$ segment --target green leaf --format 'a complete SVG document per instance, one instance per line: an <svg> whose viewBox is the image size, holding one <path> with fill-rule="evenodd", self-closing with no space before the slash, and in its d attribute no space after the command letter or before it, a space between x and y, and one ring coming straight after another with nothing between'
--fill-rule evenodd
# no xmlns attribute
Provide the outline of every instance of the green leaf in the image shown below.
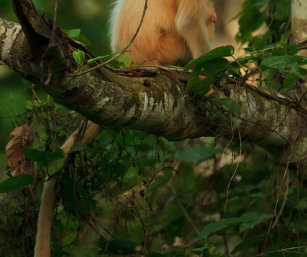
<svg viewBox="0 0 307 257"><path fill-rule="evenodd" d="M122 66L126 68L130 67L132 62L131 63L131 58L126 54L122 54L121 56L117 58L117 61L121 63Z"/></svg>
<svg viewBox="0 0 307 257"><path fill-rule="evenodd" d="M85 53L81 50L77 50L73 52L73 57L78 66L78 67L83 66L84 61L85 57Z"/></svg>
<svg viewBox="0 0 307 257"><path fill-rule="evenodd" d="M282 22L285 20L287 21L288 20L290 15L291 15L291 1L287 0L275 0L273 1L271 0L271 4L273 4L276 11L274 13L276 21L277 22L281 23Z"/></svg>
<svg viewBox="0 0 307 257"><path fill-rule="evenodd" d="M204 227L200 234L200 237L204 239L208 238L211 234L216 234L228 228L238 225L240 225L246 228L250 228L270 218L271 216L272 215L261 213L251 212L247 212L240 216L241 217L223 219L219 221L211 223L210 223Z"/></svg>
<svg viewBox="0 0 307 257"><path fill-rule="evenodd" d="M284 55L282 56L272 56L265 59L263 61L261 65L262 68L276 69L282 72L288 72L290 67L293 71L299 72L299 68L298 59L296 56Z"/></svg>
<svg viewBox="0 0 307 257"><path fill-rule="evenodd" d="M239 62L235 61L233 62L231 62L228 66L228 72L235 77L238 78L242 76L242 74L240 70L242 66Z"/></svg>
<svg viewBox="0 0 307 257"><path fill-rule="evenodd" d="M233 255L242 250L248 248L257 244L265 239L269 238L270 236L266 233L267 234L262 234L245 240L236 246L231 253Z"/></svg>
<svg viewBox="0 0 307 257"><path fill-rule="evenodd" d="M87 37L86 37L82 34L80 34L80 35L76 40L81 43L85 46L87 47L91 46L91 43Z"/></svg>
<svg viewBox="0 0 307 257"><path fill-rule="evenodd" d="M208 257L225 257L225 255L224 255L218 251L214 245L208 242L207 241L203 247L195 248L192 250L195 254Z"/></svg>
<svg viewBox="0 0 307 257"><path fill-rule="evenodd" d="M59 148L52 152L45 151L41 149L37 148L24 147L22 151L23 155L28 159L39 163L47 163L56 160L58 160L64 157L64 152Z"/></svg>
<svg viewBox="0 0 307 257"><path fill-rule="evenodd" d="M285 45L284 48L287 54L292 56L293 55L297 54L299 50L299 47L296 45L291 44L289 45Z"/></svg>
<svg viewBox="0 0 307 257"><path fill-rule="evenodd" d="M71 29L69 30L64 30L65 33L69 36L74 39L76 39L80 36L81 30L79 29Z"/></svg>
<svg viewBox="0 0 307 257"><path fill-rule="evenodd" d="M78 141L74 143L69 152L69 153L80 152L84 150L84 147L82 142Z"/></svg>
<svg viewBox="0 0 307 257"><path fill-rule="evenodd" d="M218 102L229 110L236 114L239 114L240 112L240 110L239 105L230 98L218 98L217 100Z"/></svg>
<svg viewBox="0 0 307 257"><path fill-rule="evenodd" d="M229 45L220 47L214 49L202 56L195 60L192 60L184 69L184 71L188 71L192 68L199 64L210 61L211 60L226 57L232 56L234 52L234 50L233 46Z"/></svg>
<svg viewBox="0 0 307 257"><path fill-rule="evenodd" d="M249 229L251 229L260 223L261 223L271 218L273 216L270 214L255 212L246 212L240 217L238 218L242 220L242 221L240 224L240 232L243 232Z"/></svg>
<svg viewBox="0 0 307 257"><path fill-rule="evenodd" d="M55 174L61 170L65 163L66 158L65 158L64 154L60 159L57 159L47 164L47 167L48 175L51 176Z"/></svg>
<svg viewBox="0 0 307 257"><path fill-rule="evenodd" d="M116 69L124 67L125 68L129 68L131 66L132 62L130 57L126 54L123 54L121 55L116 59L109 64L107 65L112 68L116 68ZM113 57L117 55L119 53L113 53L111 57Z"/></svg>
<svg viewBox="0 0 307 257"><path fill-rule="evenodd" d="M68 253L70 256L87 257L97 257L98 253L102 250L101 249L97 247L85 246L79 246L77 247L73 247L65 248L61 251L65 254L66 257Z"/></svg>
<svg viewBox="0 0 307 257"><path fill-rule="evenodd" d="M195 98L196 97L200 97L204 95L210 91L210 87L215 81L216 80L214 76L208 76L205 78L201 80L199 79L197 74L194 76L190 76L190 78L187 85L187 89L193 92Z"/></svg>
<svg viewBox="0 0 307 257"><path fill-rule="evenodd" d="M193 92L195 97L200 97L210 91L210 87L213 83L221 78L228 68L229 62L227 59L219 57L220 55L214 53L215 58L203 62L199 61L202 57L196 60L195 61L195 65L189 78L188 84L187 85L187 89ZM199 74L205 76L205 78L199 78ZM225 51L221 51L225 55Z"/></svg>
<svg viewBox="0 0 307 257"><path fill-rule="evenodd" d="M208 159L214 156L214 155L222 152L222 149L220 148L212 147L204 145L203 146L187 148L187 149L181 151L177 151L174 156L177 159L186 162L194 162L199 163Z"/></svg>
<svg viewBox="0 0 307 257"><path fill-rule="evenodd" d="M221 74L221 75L227 70L229 66L229 62L227 59L223 58L216 58L209 61L204 62L200 63L194 68L193 72L197 72L199 74L207 76L213 76L220 77L216 74Z"/></svg>
<svg viewBox="0 0 307 257"><path fill-rule="evenodd" d="M306 65L307 63L307 57L303 56L296 56L297 60L299 65Z"/></svg>
<svg viewBox="0 0 307 257"><path fill-rule="evenodd" d="M87 63L89 65L95 62L103 61L101 62L103 62L107 60L107 58L111 58L110 57L109 55L104 55L106 56L100 56L93 58L89 59Z"/></svg>
<svg viewBox="0 0 307 257"><path fill-rule="evenodd" d="M70 234L64 236L62 239L62 244L65 245L69 245L76 241L76 240L78 236L78 232L74 231L75 232L69 233Z"/></svg>
<svg viewBox="0 0 307 257"><path fill-rule="evenodd" d="M11 177L7 179L0 183L0 193L5 193L18 189L22 188L25 186L33 183L33 177L30 175L26 174L22 174L14 177Z"/></svg>
<svg viewBox="0 0 307 257"><path fill-rule="evenodd" d="M301 68L300 68L299 72L302 77L306 76L307 74L307 69Z"/></svg>
<svg viewBox="0 0 307 257"><path fill-rule="evenodd" d="M169 170L166 170L164 175L156 178L154 182L150 184L148 188L146 188L145 193L147 193L151 194L155 192L158 188L160 188L168 182L172 177L172 171L168 169Z"/></svg>
<svg viewBox="0 0 307 257"><path fill-rule="evenodd" d="M267 4L269 0L256 1L254 0L246 0L242 6L242 10L239 16L239 24L240 26L239 33L236 38L239 41L243 43L247 42L248 40L252 40L252 33L256 30L262 25L265 20L265 18L263 14L260 9L266 4Z"/></svg>
<svg viewBox="0 0 307 257"><path fill-rule="evenodd" d="M90 46L91 44L89 40L83 35L81 34L81 30L79 29L72 29L70 30L63 30L66 34L75 40L81 43L86 46Z"/></svg>
<svg viewBox="0 0 307 257"><path fill-rule="evenodd" d="M62 149L58 148L56 149L54 150L56 151L50 152L45 152L45 157L48 162L50 161L59 160L63 158L64 156L65 158L65 155Z"/></svg>
<svg viewBox="0 0 307 257"><path fill-rule="evenodd" d="M217 222L211 223L205 226L201 232L200 235L201 238L205 239L209 237L210 235L215 234L231 226L239 224L239 221L235 218L231 219L224 219Z"/></svg>
<svg viewBox="0 0 307 257"><path fill-rule="evenodd" d="M286 76L283 82L284 87L288 89L291 89L297 87L296 82L299 79L300 75L300 74L295 73L297 72L290 71Z"/></svg>
<svg viewBox="0 0 307 257"><path fill-rule="evenodd" d="M22 151L23 155L28 159L38 163L40 165L45 165L46 168L48 172L48 175L53 175L61 169L65 162L65 156L63 151L59 148L52 152L45 151L41 149L37 148L34 148L24 147Z"/></svg>
<svg viewBox="0 0 307 257"><path fill-rule="evenodd" d="M45 160L44 155L45 152L44 151L40 149L36 149L27 147L24 147L22 151L23 155L28 159L36 162L43 161Z"/></svg>
<svg viewBox="0 0 307 257"><path fill-rule="evenodd" d="M135 245L128 241L120 240L112 240L108 241L102 240L99 244L100 248L102 249L101 253L107 254L122 255L136 254L135 247Z"/></svg>

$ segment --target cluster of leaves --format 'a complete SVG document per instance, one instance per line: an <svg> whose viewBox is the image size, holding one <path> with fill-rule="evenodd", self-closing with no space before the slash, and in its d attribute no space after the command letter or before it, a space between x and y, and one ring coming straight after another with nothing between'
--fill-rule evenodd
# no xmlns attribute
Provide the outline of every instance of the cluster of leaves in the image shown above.
<svg viewBox="0 0 307 257"><path fill-rule="evenodd" d="M91 65L102 63L103 63L114 57L118 55L118 53L114 53L110 55L100 56L86 60L85 52L81 50L77 50L73 52L73 57L77 65L76 73L79 73L91 67ZM121 54L120 56L111 62L106 65L111 68L118 69L116 68L129 67L131 64L131 59L125 54ZM74 29L70 30L66 30L65 33L66 33L72 38L78 41L86 46L90 46L90 43L86 37L82 35L80 29Z"/></svg>
<svg viewBox="0 0 307 257"><path fill-rule="evenodd" d="M82 72L83 71L91 67L91 65L96 64L96 66L100 62L104 63L105 62L114 57L118 55L117 53L111 54L113 55L100 56L93 58L89 59L85 62L85 53L81 50L77 50L73 52L73 56L75 61L77 65L76 73ZM116 68L130 67L131 63L131 60L129 56L125 54L121 55L111 62L106 65L111 68L118 69Z"/></svg>
<svg viewBox="0 0 307 257"><path fill-rule="evenodd" d="M287 43L290 31L290 23L291 1L287 0L246 0L242 6L242 10L239 15L239 32L236 38L238 42L244 43L248 43L250 48L253 50L260 50L265 48L269 45L278 42L282 42ZM254 33L261 28L265 29L265 33L260 33L256 34Z"/></svg>
<svg viewBox="0 0 307 257"><path fill-rule="evenodd" d="M210 91L210 86L227 74L231 77L244 80L248 80L247 71L251 64L259 66L257 73L265 73L264 78L257 78L259 87L265 82L265 85L279 91L287 92L298 87L296 83L298 79L303 79L307 73L307 69L303 65L307 64L307 57L297 55L298 51L298 47L295 45L285 45L277 44L255 52L251 52L246 56L235 59L233 55L234 51L233 46L225 46L214 49L203 56L190 62L185 68L186 72L193 67L193 68L187 87L187 89L193 92L194 96L201 97ZM232 61L228 60L227 57L233 57ZM245 75L241 73L245 71ZM203 78L198 76L206 76Z"/></svg>
<svg viewBox="0 0 307 257"><path fill-rule="evenodd" d="M16 127L25 123L31 124L32 131L35 136L35 144L38 149L24 149L24 153L36 159L37 163L42 162L37 166L35 176L24 174L14 177L10 177L9 167L7 171L8 178L0 184L0 203L1 207L0 222L0 256L33 256L33 249L34 242L39 202L43 179L46 173L46 164L56 159L58 154L52 153L58 143L62 141L76 124L72 121L73 113L69 113L55 104L49 96L45 101L40 101L33 105L31 101L27 103L27 110L15 120L17 122Z"/></svg>
<svg viewBox="0 0 307 257"><path fill-rule="evenodd" d="M115 130L103 128L100 134L90 147L85 149L79 142L75 144L68 159L63 166L53 165L62 159L62 154L58 147L69 132L63 134L63 129L76 118L49 101L38 103L30 109L35 111L32 118L32 130L40 130L39 137L32 148L24 148L24 154L36 163L37 171L34 181L28 174L6 180L0 184L1 199L0 206L3 210L0 215L0 254L4 256L32 256L39 199L43 182L42 178L54 168L61 171L57 190L56 213L53 228L53 256L159 256L193 256L220 257L227 256L218 249L225 248L229 256L251 256L261 252L266 256L306 256L303 244L307 241L303 214L306 208L307 196L296 177L290 177L287 185L277 177L272 178L270 174L273 165L261 148L244 145L244 152L252 152L252 156L246 155L244 162L239 165L230 162L220 166L218 157L213 161L209 161L214 156L223 152L223 148L217 147L213 138L190 141L188 145L183 142L172 142L136 131ZM277 211L283 208L283 216L279 217L278 230L269 230L270 226L276 217L271 210ZM235 173L227 193L229 178ZM289 200L283 205L282 200L285 196ZM42 129L41 121L49 130ZM28 185L21 191L15 190ZM45 113L54 113L51 117ZM36 122L40 117L40 123Z"/></svg>
<svg viewBox="0 0 307 257"><path fill-rule="evenodd" d="M234 56L234 50L232 46L225 46L214 49L205 55L197 59L190 62L185 69L187 71L193 68L192 73L187 88L197 97L201 97L207 94L210 90L211 85L220 80L226 74L231 77L244 81L248 80L252 74L257 81L258 86L265 85L275 90L281 91L285 93L289 91L297 88L297 80L306 78L307 70L304 66L307 62L307 58L302 56L297 55L298 51L298 46L288 44L290 32L290 20L291 0L246 0L239 15L239 20L240 30L236 38L238 42L243 44L248 43L245 49L247 55L236 59ZM229 99L217 99L227 103L229 107ZM260 32L255 32L261 28Z"/></svg>

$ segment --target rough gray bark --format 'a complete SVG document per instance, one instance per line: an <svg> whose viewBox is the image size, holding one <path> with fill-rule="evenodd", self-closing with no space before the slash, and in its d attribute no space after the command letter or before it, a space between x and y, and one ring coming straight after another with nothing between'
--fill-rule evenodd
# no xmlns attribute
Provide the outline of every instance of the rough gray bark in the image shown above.
<svg viewBox="0 0 307 257"><path fill-rule="evenodd" d="M303 0L292 0L291 21L291 33L292 31L291 39L292 43L300 46L301 50L299 55L307 56L307 1ZM307 170L307 154L306 150L307 140L306 134L307 132L306 119L304 125L304 135L301 139L296 141L295 144L288 149L288 152L291 152L291 147L295 148L298 155L306 160L300 164L303 164L301 170ZM301 94L301 101L303 105L306 109L307 103L307 79L300 84Z"/></svg>
<svg viewBox="0 0 307 257"><path fill-rule="evenodd" d="M173 140L178 140L191 137L212 136L221 136L227 138L239 138L260 144L275 154L280 154L280 160L286 162L300 162L306 166L307 158L306 106L297 105L286 97L275 92L249 86L239 81L231 81L226 78L214 87L215 92L210 97L214 99L230 97L239 107L239 113L234 113L221 106L220 110L226 115L226 119L219 118L214 112L217 107L212 105L207 101L193 100L185 90L187 74L158 67L133 69L129 71L116 72L103 68L85 75L74 77L66 76L76 69L72 56L72 52L79 48L85 51L88 57L92 56L88 51L74 41L70 39L35 12L31 12L31 18L27 19L22 11L26 7L31 8L31 0L16 1L15 9L22 26L0 19L0 59L24 78L40 86L58 102L80 113L96 123L116 127L124 127L142 130ZM282 152L288 153L283 157Z"/></svg>
<svg viewBox="0 0 307 257"><path fill-rule="evenodd" d="M298 44L306 40L307 40L307 34L306 36L307 26L307 10L307 2L303 0L292 0L292 13L291 18L292 18L291 22L292 26L292 41L294 44Z"/></svg>

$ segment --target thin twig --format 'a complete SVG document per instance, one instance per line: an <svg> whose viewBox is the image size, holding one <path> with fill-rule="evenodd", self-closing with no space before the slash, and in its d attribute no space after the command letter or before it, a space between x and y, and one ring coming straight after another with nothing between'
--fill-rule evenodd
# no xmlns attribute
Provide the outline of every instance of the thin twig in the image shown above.
<svg viewBox="0 0 307 257"><path fill-rule="evenodd" d="M281 205L280 209L274 222L272 225L271 229L273 229L277 224L283 212L286 202L288 198L289 184L289 175L288 168L286 168L287 172L286 171L287 175L286 173L287 178L286 191L284 195L283 201Z"/></svg>
<svg viewBox="0 0 307 257"><path fill-rule="evenodd" d="M53 15L53 24L51 32L50 40L48 45L45 51L41 60L41 64L40 65L42 70L43 66L43 62L44 58L49 50L51 46L52 46L55 41L55 35L57 18L58 4L58 0L55 0ZM50 84L52 77L53 62L49 62L48 65L48 75L46 80L44 83L45 86L47 86Z"/></svg>
<svg viewBox="0 0 307 257"><path fill-rule="evenodd" d="M288 252L291 253L291 251L296 250L304 249L307 248L307 246L301 246L297 247L292 247L280 249L275 251L271 251L263 253L258 254L251 257L263 257L269 254L278 253L284 253Z"/></svg>
<svg viewBox="0 0 307 257"><path fill-rule="evenodd" d="M297 102L297 106L300 106L302 101L305 97L307 94L307 90L305 90Z"/></svg>
<svg viewBox="0 0 307 257"><path fill-rule="evenodd" d="M303 41L298 44L299 48L299 50L303 50L307 49L307 40L305 40Z"/></svg>
<svg viewBox="0 0 307 257"><path fill-rule="evenodd" d="M147 5L148 0L145 0L144 8L143 11L142 15L141 20L137 29L134 35L131 39L130 41L124 49L118 54L105 62L81 72L76 74L72 74L68 73L66 75L71 77L80 76L97 69L102 67L110 63L118 58L125 53L130 46L133 42L138 34L143 23L146 12L148 6Z"/></svg>
<svg viewBox="0 0 307 257"><path fill-rule="evenodd" d="M53 15L53 26L52 31L53 33L56 27L57 17L58 4L58 0L55 0L55 3Z"/></svg>
<svg viewBox="0 0 307 257"><path fill-rule="evenodd" d="M242 85L242 86L250 90L255 92L260 95L270 100L276 101L277 102L294 110L303 115L307 115L307 109L301 106L297 106L297 102L294 102L286 98L284 98L277 96L272 95L264 91L245 82L240 84ZM236 82L234 79L230 78L228 79L232 82Z"/></svg>
<svg viewBox="0 0 307 257"><path fill-rule="evenodd" d="M183 214L187 220L190 224L194 231L197 235L200 235L200 231L195 225L192 220L192 219L183 205L180 199L178 198L177 193L175 189L171 184L170 187L170 188L172 192L175 196L179 205L180 208Z"/></svg>
<svg viewBox="0 0 307 257"><path fill-rule="evenodd" d="M286 202L288 198L289 182L289 173L288 168L290 160L290 158L287 163L287 165L284 172L283 179L281 185L282 187L286 178L286 189L285 193L280 209L277 215L277 210L278 200L277 198L276 204L274 209L274 213L275 219L274 221L272 220L268 230L268 234L272 231L277 224L281 216L285 206Z"/></svg>
<svg viewBox="0 0 307 257"><path fill-rule="evenodd" d="M227 201L228 203L230 188L231 184L236 174L240 164L240 160L239 156L240 158L242 154L242 142L241 137L240 128L238 128L239 144L240 144L238 160L235 170L232 175L229 181L227 188L226 194L226 198L223 213L224 211L223 216L224 216L223 219L225 216L227 205Z"/></svg>

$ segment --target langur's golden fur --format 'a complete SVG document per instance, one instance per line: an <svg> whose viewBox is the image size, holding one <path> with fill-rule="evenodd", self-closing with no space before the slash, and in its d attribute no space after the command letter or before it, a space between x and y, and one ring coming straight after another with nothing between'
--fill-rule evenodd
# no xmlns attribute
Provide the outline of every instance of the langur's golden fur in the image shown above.
<svg viewBox="0 0 307 257"><path fill-rule="evenodd" d="M131 58L133 63L148 65L162 65L173 64L177 61L188 61L196 58L206 53L211 49L214 36L214 24L216 20L213 4L207 0L149 0L144 20L140 30L136 38L128 49L127 53ZM110 21L111 31L111 46L113 52L121 51L129 42L138 28L143 13L144 0L116 0Z"/></svg>
<svg viewBox="0 0 307 257"><path fill-rule="evenodd" d="M188 61L196 58L204 54L211 49L212 42L214 37L214 24L216 21L216 17L212 3L207 0L148 0L148 8L143 23L139 32L129 48L127 53L135 64L156 65L162 65L173 64L177 61ZM111 29L111 46L113 51L120 51L126 47L136 32L142 16L144 4L144 0L116 0L110 21ZM37 238L34 257L50 257L51 226L53 214L53 203L55 199L55 193L56 177L53 177L45 183L42 196L39 217L37 232ZM95 136L98 132L100 126L90 122L87 127L84 136L81 141L85 144L89 143ZM74 144L76 133L69 137L62 147L64 153L68 154L70 147Z"/></svg>

